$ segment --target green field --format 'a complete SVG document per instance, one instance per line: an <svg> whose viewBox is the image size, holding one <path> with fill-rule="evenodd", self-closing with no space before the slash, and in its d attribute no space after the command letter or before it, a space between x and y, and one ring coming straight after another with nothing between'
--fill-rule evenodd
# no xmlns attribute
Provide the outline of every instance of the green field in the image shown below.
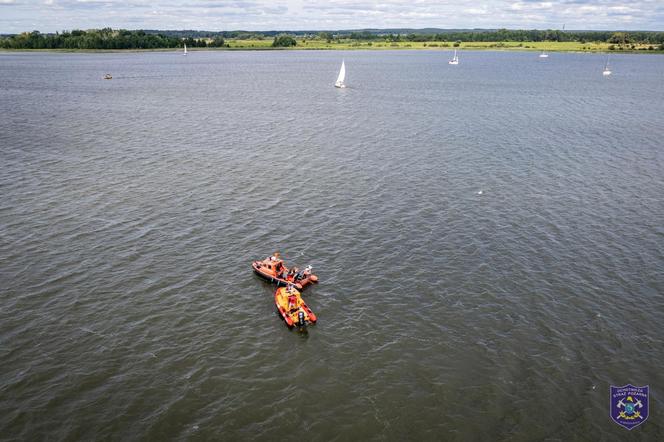
<svg viewBox="0 0 664 442"><path fill-rule="evenodd" d="M272 48L272 40L267 38L260 40L248 40L230 39L226 41L230 49L274 49L305 50L309 49L328 50L384 50L407 49L450 50L456 49L453 42L393 42L379 41L335 40L329 43L323 40L315 39L297 39L297 46L289 48ZM614 46L615 52L626 52L637 51L658 52L655 47L649 51L649 45L637 44L632 48L630 44L621 49L616 45L603 42L590 42L586 43L574 42L546 42L462 42L456 48L460 50L477 50L544 51L601 52L610 51L610 46Z"/></svg>

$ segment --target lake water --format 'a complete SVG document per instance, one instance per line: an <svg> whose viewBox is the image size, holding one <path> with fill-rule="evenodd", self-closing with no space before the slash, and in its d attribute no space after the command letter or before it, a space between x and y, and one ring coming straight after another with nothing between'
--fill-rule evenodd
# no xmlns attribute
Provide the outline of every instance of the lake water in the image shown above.
<svg viewBox="0 0 664 442"><path fill-rule="evenodd" d="M450 51L346 52L288 51L92 54L0 53L0 438L27 440L474 440L664 440L664 56L654 55L611 55L612 76L602 77L605 54L554 54L542 61L537 53L461 52L459 66L449 66ZM320 320L305 333L290 331L275 313L273 287L251 273L250 262L279 250L289 264L312 264L321 281L302 295ZM650 385L650 418L630 433L609 418L609 385ZM342 58L346 61L348 89L333 88Z"/></svg>

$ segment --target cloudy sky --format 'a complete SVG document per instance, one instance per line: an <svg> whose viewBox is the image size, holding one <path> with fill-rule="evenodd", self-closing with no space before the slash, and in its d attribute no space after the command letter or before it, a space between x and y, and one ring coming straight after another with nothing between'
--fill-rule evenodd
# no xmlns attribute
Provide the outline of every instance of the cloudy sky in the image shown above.
<svg viewBox="0 0 664 442"><path fill-rule="evenodd" d="M664 0L552 0L548 1L530 0L509 1L505 0L229 0L0 0L0 33L12 33L35 29L43 32L108 27L134 29L273 30L349 29L403 27L478 28L552 28L610 30L653 30L664 31Z"/></svg>

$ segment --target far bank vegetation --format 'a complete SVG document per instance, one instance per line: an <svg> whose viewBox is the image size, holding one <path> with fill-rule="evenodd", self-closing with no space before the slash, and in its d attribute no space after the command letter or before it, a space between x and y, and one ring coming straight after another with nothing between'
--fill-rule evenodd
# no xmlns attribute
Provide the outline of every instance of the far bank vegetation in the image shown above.
<svg viewBox="0 0 664 442"><path fill-rule="evenodd" d="M258 32L230 31L218 32L196 31L118 30L104 29L66 31L46 34L36 31L0 36L0 48L17 50L36 49L85 50L158 49L179 48L185 44L190 48L259 49L281 48L308 49L441 49L449 48L572 51L664 51L664 32L561 31L557 30L435 30L386 30L295 32Z"/></svg>

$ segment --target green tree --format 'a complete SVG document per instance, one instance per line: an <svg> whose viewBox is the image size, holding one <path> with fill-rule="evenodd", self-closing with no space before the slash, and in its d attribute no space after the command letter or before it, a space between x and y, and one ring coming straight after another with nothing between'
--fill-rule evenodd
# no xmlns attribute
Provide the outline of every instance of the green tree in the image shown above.
<svg viewBox="0 0 664 442"><path fill-rule="evenodd" d="M324 40L328 43L330 43L333 37L331 33L327 32L319 32L317 36L319 39Z"/></svg>
<svg viewBox="0 0 664 442"><path fill-rule="evenodd" d="M216 36L208 45L212 47L223 47L226 45L225 42L224 38L221 36Z"/></svg>
<svg viewBox="0 0 664 442"><path fill-rule="evenodd" d="M630 43L629 34L624 32L614 32L608 40L609 43L616 43L621 45L625 44Z"/></svg>
<svg viewBox="0 0 664 442"><path fill-rule="evenodd" d="M296 41L293 37L286 35L281 35L276 37L275 36L273 43L272 42L272 47L287 47L296 46L297 42Z"/></svg>

